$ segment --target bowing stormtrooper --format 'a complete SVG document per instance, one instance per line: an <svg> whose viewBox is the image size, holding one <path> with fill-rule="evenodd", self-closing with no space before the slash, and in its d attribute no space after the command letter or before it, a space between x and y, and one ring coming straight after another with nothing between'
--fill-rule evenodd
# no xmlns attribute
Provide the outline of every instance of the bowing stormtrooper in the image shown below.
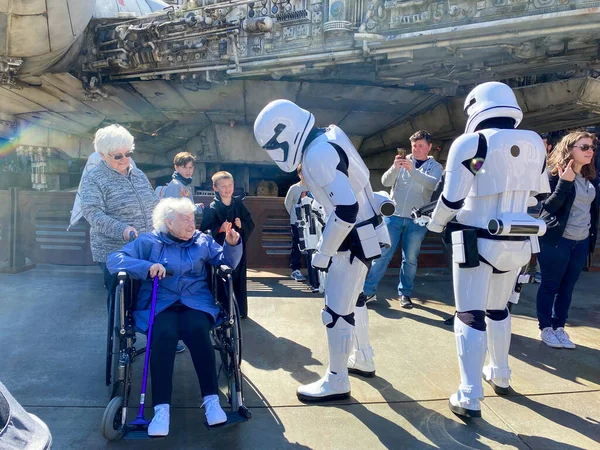
<svg viewBox="0 0 600 450"><path fill-rule="evenodd" d="M329 365L323 378L316 382L298 387L297 396L302 401L324 401L348 397L350 393L349 371L369 378L375 375L374 354L368 338L368 315L363 295L357 303L371 260L381 255L381 245L390 245L389 235L381 217L381 212L393 207L388 198L374 195L369 182L369 171L348 137L341 129L333 125L325 129L316 128L314 115L287 100L277 100L268 104L259 114L254 125L254 134L259 144L282 170L292 173L301 161L305 183L316 201L325 209L327 221L311 261L314 268L328 271L325 292L325 306L322 312L322 320L327 332L329 355Z"/></svg>
<svg viewBox="0 0 600 450"><path fill-rule="evenodd" d="M476 86L465 99L465 112L468 117L465 133L454 141L449 151L444 187L427 227L432 231L441 233L446 226L451 234L453 261L453 278L457 312L454 322L454 327L461 379L458 391L450 397L449 406L454 413L467 417L481 417L480 401L483 397L482 374L498 395L509 394L510 371L508 357L511 335L511 318L507 306L521 269L529 260L532 253L539 252L538 236L545 234L545 223L528 215L526 207L534 205L536 194L549 192L548 178L545 173L545 148L540 136L533 131L515 130L524 116L513 92L507 85L495 81ZM484 367L486 349L489 354L489 363Z"/></svg>

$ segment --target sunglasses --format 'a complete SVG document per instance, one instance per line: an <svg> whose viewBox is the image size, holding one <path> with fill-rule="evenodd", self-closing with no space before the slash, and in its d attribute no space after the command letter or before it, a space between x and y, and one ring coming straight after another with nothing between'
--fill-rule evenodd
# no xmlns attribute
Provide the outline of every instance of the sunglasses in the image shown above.
<svg viewBox="0 0 600 450"><path fill-rule="evenodd" d="M129 158L133 155L133 151L128 151L127 153L121 154L112 155L109 153L108 155L115 160L120 160L125 157Z"/></svg>

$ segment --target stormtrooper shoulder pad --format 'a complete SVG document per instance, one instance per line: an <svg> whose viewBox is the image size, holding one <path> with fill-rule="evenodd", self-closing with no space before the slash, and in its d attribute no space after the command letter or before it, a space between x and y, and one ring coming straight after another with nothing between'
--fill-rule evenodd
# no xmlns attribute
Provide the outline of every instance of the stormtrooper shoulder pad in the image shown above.
<svg viewBox="0 0 600 450"><path fill-rule="evenodd" d="M310 174L311 179L321 186L325 186L331 183L335 180L337 173L337 168L340 163L340 157L337 151L332 145L324 141L309 147L306 151L303 161L303 170L307 170Z"/></svg>
<svg viewBox="0 0 600 450"><path fill-rule="evenodd" d="M453 142L449 151L446 166L446 171L452 171L456 170L461 166L470 166L469 162L476 158L481 159L481 164L485 159L485 153L487 153L487 142L482 143L485 147L485 152L482 153L482 144L480 143L480 139L485 140L485 136L481 135L478 133L468 133L460 136Z"/></svg>

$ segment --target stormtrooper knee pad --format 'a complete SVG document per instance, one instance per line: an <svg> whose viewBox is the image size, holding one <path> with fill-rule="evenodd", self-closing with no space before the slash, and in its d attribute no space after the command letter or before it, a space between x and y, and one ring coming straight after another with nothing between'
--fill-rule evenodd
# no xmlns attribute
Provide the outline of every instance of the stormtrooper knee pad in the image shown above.
<svg viewBox="0 0 600 450"><path fill-rule="evenodd" d="M325 306L322 310L321 314L323 323L327 328L334 328L336 324L340 318L342 319L350 325L355 326L354 312L347 315L341 315L332 310L329 306Z"/></svg>

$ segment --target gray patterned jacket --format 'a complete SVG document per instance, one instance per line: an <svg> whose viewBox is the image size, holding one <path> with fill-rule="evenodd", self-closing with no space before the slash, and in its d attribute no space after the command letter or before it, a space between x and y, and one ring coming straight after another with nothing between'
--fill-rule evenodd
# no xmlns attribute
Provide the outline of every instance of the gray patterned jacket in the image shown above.
<svg viewBox="0 0 600 450"><path fill-rule="evenodd" d="M90 223L91 229L90 235L93 260L97 262L105 262L108 254L120 249L125 243L122 234L127 226L134 226L139 233L152 232L152 212L159 201L149 181L143 172L136 168L131 168L127 177L109 167L104 161L86 175L82 180L80 192L83 216Z"/></svg>

